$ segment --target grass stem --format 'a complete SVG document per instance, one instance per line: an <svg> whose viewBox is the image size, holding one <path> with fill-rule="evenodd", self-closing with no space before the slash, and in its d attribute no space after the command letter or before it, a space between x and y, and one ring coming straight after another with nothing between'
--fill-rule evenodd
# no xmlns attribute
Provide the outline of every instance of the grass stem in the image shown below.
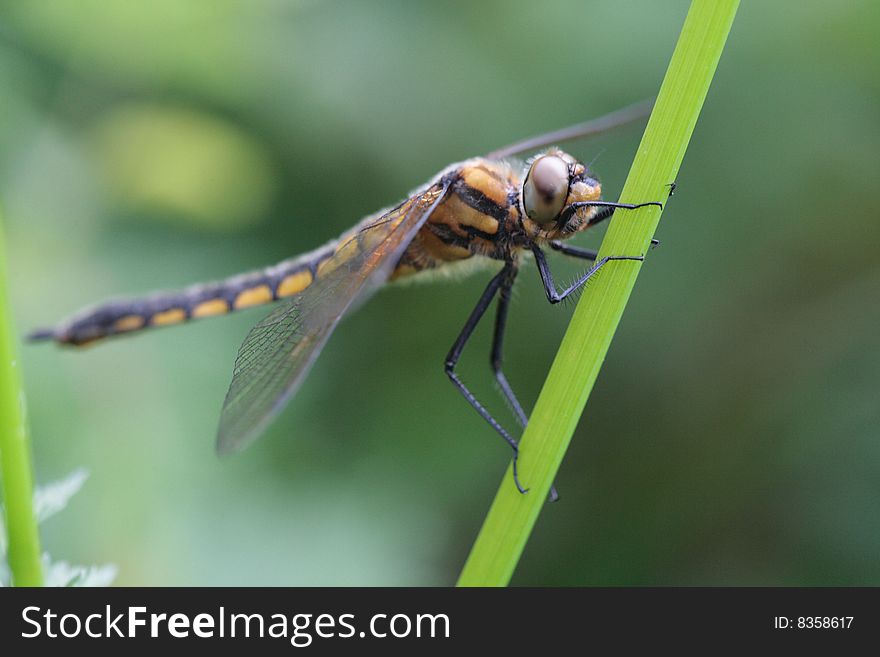
<svg viewBox="0 0 880 657"><path fill-rule="evenodd" d="M509 467L457 583L461 586L507 586L550 489L604 359L642 265L639 261L611 261L591 282L580 299L522 439L519 463L519 479L531 489L527 495L519 494L512 481L512 472ZM693 0L644 134L619 200L626 203L665 201L681 163L738 7L738 0ZM624 220L612 221L598 255L631 255L646 254L663 210L650 207L629 212Z"/></svg>
<svg viewBox="0 0 880 657"><path fill-rule="evenodd" d="M33 509L33 475L26 417L25 400L17 351L17 340L7 292L6 275L6 250L2 216L0 216L0 480L8 543L8 559L13 584L17 586L40 586L42 582L39 536Z"/></svg>

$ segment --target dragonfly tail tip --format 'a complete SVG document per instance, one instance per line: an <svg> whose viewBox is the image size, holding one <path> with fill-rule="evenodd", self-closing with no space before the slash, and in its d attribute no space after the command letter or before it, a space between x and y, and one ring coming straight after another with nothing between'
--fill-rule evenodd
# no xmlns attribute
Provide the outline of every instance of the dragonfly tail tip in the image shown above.
<svg viewBox="0 0 880 657"><path fill-rule="evenodd" d="M234 442L227 437L218 434L215 446L215 452L219 458L227 457L238 451Z"/></svg>
<svg viewBox="0 0 880 657"><path fill-rule="evenodd" d="M27 334L26 339L29 342L35 342L53 340L57 340L57 332L53 329L47 329L43 328L34 330Z"/></svg>

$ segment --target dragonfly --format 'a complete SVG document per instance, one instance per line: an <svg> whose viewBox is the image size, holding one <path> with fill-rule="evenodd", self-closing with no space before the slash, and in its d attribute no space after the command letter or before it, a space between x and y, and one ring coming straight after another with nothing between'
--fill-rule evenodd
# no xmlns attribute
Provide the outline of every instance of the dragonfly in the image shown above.
<svg viewBox="0 0 880 657"><path fill-rule="evenodd" d="M516 143L483 156L449 165L399 204L364 218L341 236L316 249L270 267L213 282L136 298L111 300L83 310L53 328L35 330L28 338L77 347L116 337L276 302L277 306L248 332L238 351L220 417L216 443L219 454L240 450L255 440L297 392L340 320L387 282L449 270L461 263L480 261L499 265L445 357L445 374L468 403L513 450L513 480L519 492L526 493L516 470L519 441L493 416L464 383L455 369L465 346L496 297L497 303L490 361L494 377L518 424L524 428L529 419L503 372L503 348L511 291L525 257L532 254L549 303L557 304L577 292L611 261L644 260L644 254L599 256L596 251L566 244L568 239L610 218L615 211L663 205L655 200L631 205L601 200L601 184L586 165L553 144L606 131L646 116L652 103L646 101L579 125ZM592 264L569 285L558 287L548 265L545 248ZM511 155L541 149L522 165L511 160Z"/></svg>

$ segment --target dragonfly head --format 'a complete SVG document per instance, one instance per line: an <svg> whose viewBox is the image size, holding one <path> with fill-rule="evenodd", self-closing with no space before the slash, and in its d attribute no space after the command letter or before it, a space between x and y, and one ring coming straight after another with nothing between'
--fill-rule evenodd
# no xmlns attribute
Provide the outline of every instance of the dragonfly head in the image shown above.
<svg viewBox="0 0 880 657"><path fill-rule="evenodd" d="M595 213L595 207L576 205L584 202L600 200L601 184L590 175L584 164L563 151L553 148L531 160L528 172L523 183L521 197L523 225L530 237L540 241L564 239L588 227L590 216Z"/></svg>

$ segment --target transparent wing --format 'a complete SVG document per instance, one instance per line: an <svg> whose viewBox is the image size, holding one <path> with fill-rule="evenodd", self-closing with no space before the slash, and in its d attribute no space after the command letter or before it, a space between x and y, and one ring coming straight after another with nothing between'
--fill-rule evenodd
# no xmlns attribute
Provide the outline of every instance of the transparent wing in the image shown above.
<svg viewBox="0 0 880 657"><path fill-rule="evenodd" d="M500 159L528 151L532 151L562 143L568 141L598 135L648 116L653 108L654 99L650 98L591 120L562 129L519 141L491 152L486 157L490 159Z"/></svg>
<svg viewBox="0 0 880 657"><path fill-rule="evenodd" d="M356 302L365 298L385 282L404 251L445 193L446 187L438 183L411 198L366 226L360 225L342 237L334 254L319 264L315 281L300 294L285 301L263 320L252 328L240 348L235 362L232 380L223 405L217 437L217 452L225 453L241 449L254 440L295 393L341 317Z"/></svg>

